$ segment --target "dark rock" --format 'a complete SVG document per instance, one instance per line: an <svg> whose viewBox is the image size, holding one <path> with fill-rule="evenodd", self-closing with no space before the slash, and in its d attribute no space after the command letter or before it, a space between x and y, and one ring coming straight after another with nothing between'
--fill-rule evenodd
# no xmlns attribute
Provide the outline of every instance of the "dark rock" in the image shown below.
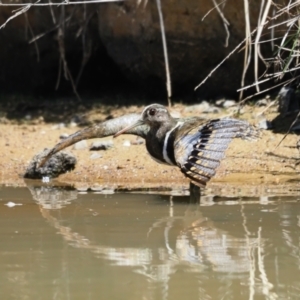
<svg viewBox="0 0 300 300"><path fill-rule="evenodd" d="M90 151L107 150L113 147L114 144L112 140L107 140L109 141L100 141L92 143L91 148L90 146Z"/></svg>
<svg viewBox="0 0 300 300"><path fill-rule="evenodd" d="M162 10L163 14L173 92L182 95L187 92L191 93L194 89L210 72L220 62L245 38L245 28L244 5L243 1L228 2L221 10L230 24L228 28L230 35L227 47L226 42L226 32L224 28L224 23L214 6L211 0L202 0L200 6L198 1L172 0L162 1ZM146 1L144 5L134 0L123 1L99 6L99 25L100 35L108 53L123 71L126 77L143 85L150 90L158 91L157 86L164 92L166 78L161 34L157 6L155 1ZM237 97L236 91L240 86L241 76L243 68L244 53L242 51L230 57L211 77L200 89L196 91L200 99L210 98L222 95ZM253 0L250 4L249 11L251 28L257 27L261 2L260 0ZM250 66L246 79L245 85L253 83L253 73ZM272 54L266 45L261 45L261 51L268 56ZM202 20L209 10L211 12Z"/></svg>
<svg viewBox="0 0 300 300"><path fill-rule="evenodd" d="M20 17L11 20L6 27L0 30L0 42L6 47L0 47L0 80L1 92L24 92L48 95L50 91L54 92L57 80L57 71L61 57L58 46L63 42L64 56L74 80L81 74L78 87L79 91L106 91L108 85L113 92L117 85L127 89L128 82L125 77L134 83L134 91L142 87L161 96L161 91L166 92L165 83L166 79L161 32L156 1L143 1L127 0L114 3L90 4L86 6L64 6L64 20L72 19L72 26L64 26L62 40L58 26L61 15L61 7L51 7L52 14L48 13L49 7L29 9L24 18ZM226 42L227 36L223 20L211 0L196 1L174 0L164 0L162 4L173 94L186 97L193 92L195 86L205 78L215 66L223 60L245 37L244 1L234 1L219 6L229 25L228 46ZM207 81L196 93L197 97L203 99L207 97L213 98L222 95L237 97L236 91L240 86L244 57L243 50L231 56ZM250 27L256 29L262 0L253 0L249 4ZM1 7L0 16L0 25L12 16L12 7ZM70 82L62 73L58 91L73 91ZM270 46L266 43L261 45L261 51L264 57L269 57L273 54ZM253 68L248 69L245 85L253 83ZM40 35L43 36L32 43L31 39ZM284 5L285 1L279 0L276 5ZM280 28L276 28L276 33L281 32ZM86 65L82 73L81 65ZM280 17L275 21L280 23ZM249 89L249 94L255 89ZM32 30L27 30L29 25ZM271 32L266 31L266 36Z"/></svg>
<svg viewBox="0 0 300 300"><path fill-rule="evenodd" d="M278 95L279 105L279 106L278 110L281 116L282 117L286 116L286 115L300 110L300 102L299 95L297 95L294 89L289 87L282 87Z"/></svg>
<svg viewBox="0 0 300 300"><path fill-rule="evenodd" d="M28 166L24 175L24 178L38 179L42 179L43 177L47 177L54 178L58 176L74 169L77 162L76 158L72 154L64 152L60 152L54 155L47 161L43 167L39 168L37 167L41 161L48 153L50 149L46 149L34 156L32 160Z"/></svg>

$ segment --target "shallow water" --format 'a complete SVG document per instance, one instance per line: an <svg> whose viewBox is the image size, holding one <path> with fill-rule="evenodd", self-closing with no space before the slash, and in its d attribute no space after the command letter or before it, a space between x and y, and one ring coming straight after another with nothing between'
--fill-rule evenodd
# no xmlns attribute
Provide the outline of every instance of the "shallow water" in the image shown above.
<svg viewBox="0 0 300 300"><path fill-rule="evenodd" d="M200 202L187 196L166 196L151 194L100 194L92 193L82 194L70 188L40 187L29 186L28 188L0 188L0 299L179 299L299 299L300 287L300 197L224 198L203 197Z"/></svg>

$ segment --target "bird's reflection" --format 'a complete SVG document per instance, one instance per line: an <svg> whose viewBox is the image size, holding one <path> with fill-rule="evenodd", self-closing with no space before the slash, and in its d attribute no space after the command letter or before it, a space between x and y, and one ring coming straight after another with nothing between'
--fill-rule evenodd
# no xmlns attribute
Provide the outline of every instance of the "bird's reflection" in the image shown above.
<svg viewBox="0 0 300 300"><path fill-rule="evenodd" d="M160 255L165 264L155 268L158 274L153 274L154 270L150 271L152 279L161 280L165 277L163 270L168 273L175 272L170 267L183 262L189 263L189 268L198 272L209 263L215 271L240 273L249 271L250 265L250 259L248 254L251 249L258 247L258 242L262 248L262 241L255 238L242 239L238 240L227 232L219 228L215 227L213 222L202 215L199 204L201 196L200 189L196 186L192 186L190 197L185 199L190 203L183 216L173 216L173 196L170 197L169 215L155 221L149 229L147 235L149 238L155 228L163 229L164 247L159 249ZM60 220L50 214L52 209L61 209L77 198L77 191L71 188L42 185L39 186L27 185L34 199L39 203L42 216L54 227L59 230L59 233L73 246L79 248L87 248L111 261L118 265L130 265L135 266L151 264L152 255L150 249L143 249L121 248L123 249L111 248L106 246L96 245L83 235L72 232L72 228L60 224ZM182 224L175 241L171 239L169 232L175 225L178 221ZM205 201L207 196L203 196ZM143 273L142 269L138 273ZM147 271L144 268L146 276ZM171 244L175 245L174 249Z"/></svg>
<svg viewBox="0 0 300 300"><path fill-rule="evenodd" d="M235 210L239 217L232 226L223 227L221 222L216 222L203 213L202 201L213 204L213 196L203 196L198 189L191 189L190 197L170 197L168 207L163 216L156 218L145 232L145 238L149 243L148 247L133 247L128 243L127 247L118 247L113 244L113 238L108 240L111 242L100 242L75 230L68 226L53 214L54 209L62 211L77 197L77 191L72 189L66 190L58 187L36 186L29 185L28 188L39 205L41 214L47 221L72 247L89 250L97 257L105 260L116 266L129 266L134 267L134 272L143 275L153 283L161 283L166 291L171 278L180 268L184 268L185 272L200 274L210 272L209 274L221 274L227 280L239 279L241 285L246 286L250 295L249 299L253 298L256 293L262 294L271 299L278 297L273 291L274 283L271 283L265 265L266 238L262 236L262 226L250 227L244 203L236 201ZM284 239L295 255L300 267L299 247L292 239L288 231L282 231ZM281 212L283 221L282 226L288 222L288 208ZM128 234L134 233L136 229L128 226ZM206 206L207 213L217 205ZM184 210L176 211L177 207L183 207L181 203L185 203ZM200 283L203 296L204 283ZM262 205L268 201L264 197ZM114 212L110 211L112 219Z"/></svg>
<svg viewBox="0 0 300 300"><path fill-rule="evenodd" d="M67 185L57 186L50 184L45 184L41 183L38 186L36 182L28 180L28 181L25 180L26 185L32 195L33 199L45 209L60 209L71 203L71 201L77 199L78 191L71 186Z"/></svg>

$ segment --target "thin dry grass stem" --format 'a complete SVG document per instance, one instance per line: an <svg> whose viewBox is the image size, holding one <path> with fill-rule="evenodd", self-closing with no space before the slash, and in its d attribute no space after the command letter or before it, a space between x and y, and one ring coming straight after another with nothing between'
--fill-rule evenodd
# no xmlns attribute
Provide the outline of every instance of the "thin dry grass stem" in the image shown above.
<svg viewBox="0 0 300 300"><path fill-rule="evenodd" d="M50 4L49 7L49 8L53 23L56 24L56 19L55 14L53 10L53 8ZM51 0L48 0L48 3L51 3Z"/></svg>
<svg viewBox="0 0 300 300"><path fill-rule="evenodd" d="M272 101L271 101L261 112L257 114L257 116L261 116L274 105L277 103L277 99Z"/></svg>
<svg viewBox="0 0 300 300"><path fill-rule="evenodd" d="M36 41L50 33L56 30L60 27L60 24L56 24L53 28L50 29L45 32L39 34L35 36L31 39L30 39L28 43L30 44ZM70 16L69 17L65 17L67 18L64 20L65 23L69 21L70 20Z"/></svg>
<svg viewBox="0 0 300 300"><path fill-rule="evenodd" d="M292 57L296 57L296 65L300 64L299 63L299 55L292 54ZM299 48L299 40L297 37L297 45L298 47L296 48ZM298 20L298 28L300 28L300 20ZM300 52L300 51L294 50L294 53L296 53Z"/></svg>
<svg viewBox="0 0 300 300"><path fill-rule="evenodd" d="M63 68L64 74L65 79L70 81L73 91L79 101L81 101L81 98L78 93L75 82L74 83L73 77L69 69L65 55L65 50L64 37L65 27L64 29L65 24L63 21L65 18L65 11L63 5L61 8L61 13L60 22L61 26L59 27L57 37L59 49L60 57L60 68L64 67ZM61 74L61 71L58 73Z"/></svg>
<svg viewBox="0 0 300 300"><path fill-rule="evenodd" d="M163 50L165 63L166 81L166 85L168 100L168 105L170 108L172 104L171 101L172 93L171 80L168 55L166 38L165 31L163 16L162 10L161 7L161 2L160 0L156 0L157 7L158 11L160 25L162 38Z"/></svg>
<svg viewBox="0 0 300 300"><path fill-rule="evenodd" d="M251 95L245 98L239 102L239 105L241 105L245 103L247 101L259 95L267 92L273 89L277 89L275 88L282 86L286 84L289 84L291 81L291 79L288 80L284 82L282 82L276 85L274 85L271 87L265 89L261 91Z"/></svg>
<svg viewBox="0 0 300 300"><path fill-rule="evenodd" d="M277 40L281 40L283 38L280 37L276 38L275 36L274 38L266 40L262 40L258 41L259 44L268 43L269 43L273 42ZM254 43L251 44L254 45Z"/></svg>
<svg viewBox="0 0 300 300"><path fill-rule="evenodd" d="M245 77L250 64L252 51L250 50L252 49L251 44L251 30L249 12L249 4L248 0L244 0L244 4L245 24L245 36L246 34L245 42L245 47L244 60L243 71L241 81L241 87L243 87L245 82ZM243 96L243 91L240 91L239 99L241 100Z"/></svg>
<svg viewBox="0 0 300 300"><path fill-rule="evenodd" d="M10 17L0 26L0 30L4 28L10 21L22 14L28 11L31 7L44 6L49 6L47 7L56 6L74 5L83 4L101 3L112 2L122 2L125 0L100 0L80 1L70 1L56 2L40 3L40 0L39 0L34 3L2 3L1 0L0 1L0 8L1 6L8 7L21 7L12 12L14 12L14 14ZM51 10L52 17L54 17L53 11Z"/></svg>
<svg viewBox="0 0 300 300"><path fill-rule="evenodd" d="M286 24L289 28L289 26L293 25L294 22L297 21L298 17L295 18L286 20L279 23L277 23L268 27L267 29L270 29L282 26Z"/></svg>
<svg viewBox="0 0 300 300"><path fill-rule="evenodd" d="M213 68L209 74L193 89L196 90L207 81L208 77L209 79L215 71L230 57L244 44L246 39L244 39L221 61L215 68ZM256 31L256 29L254 29L251 33L251 35L255 33Z"/></svg>
<svg viewBox="0 0 300 300"><path fill-rule="evenodd" d="M255 82L247 86L239 88L237 91L238 92L246 90L257 85L258 84L260 84L268 81L274 79L272 78L266 78L268 79L263 79L257 82Z"/></svg>
<svg viewBox="0 0 300 300"><path fill-rule="evenodd" d="M201 21L205 21L204 20L212 11L216 9L216 6L220 6L228 0L223 0L223 1L217 4L212 8L202 17Z"/></svg>
<svg viewBox="0 0 300 300"><path fill-rule="evenodd" d="M230 35L230 31L229 31L228 27L230 24L226 18L225 17L223 13L220 8L220 5L216 3L216 0L212 0L213 4L214 4L215 8L219 14L223 22L223 25L225 29L226 33L225 45L223 46L228 47ZM222 4L224 3L225 5L226 1L224 2L223 0Z"/></svg>
<svg viewBox="0 0 300 300"><path fill-rule="evenodd" d="M278 13L284 13L288 12L296 6L300 5L299 4L299 1L296 0L295 2L291 4L292 0L290 0L289 3L290 4L288 4L282 8L278 10Z"/></svg>
<svg viewBox="0 0 300 300"><path fill-rule="evenodd" d="M4 28L8 23L10 21L22 14L26 13L33 5L38 4L39 0L34 4L28 4L24 5L23 3L22 7L17 9L13 11L15 13L10 17L0 26L0 30ZM0 6L2 6L1 4L0 2Z"/></svg>
<svg viewBox="0 0 300 300"><path fill-rule="evenodd" d="M61 79L62 67L62 61L63 60L59 59L58 74L55 87L55 90L58 90Z"/></svg>
<svg viewBox="0 0 300 300"><path fill-rule="evenodd" d="M262 1L261 9L260 14L255 41L254 48L254 73L255 81L257 82L259 77L258 72L259 72L258 67L258 58L259 58L265 63L264 57L262 55L260 49L260 44L257 42L260 40L262 33L264 27L267 21L267 19L272 2L272 0L268 0L264 9L264 11L263 8L264 1ZM258 83L256 86L256 89L259 93L260 89ZM263 10L263 14L262 11L262 9Z"/></svg>
<svg viewBox="0 0 300 300"><path fill-rule="evenodd" d="M69 5L88 4L97 3L116 2L122 2L126 0L91 0L89 1L70 1L54 2L42 3L38 3L41 1L38 1L34 3L4 3L0 2L0 6L10 6L14 7L39 6L62 6Z"/></svg>
<svg viewBox="0 0 300 300"><path fill-rule="evenodd" d="M279 77L281 79L285 73L288 73L299 70L300 68L300 66L297 67L285 70L280 71L275 73L270 74L266 74L265 77Z"/></svg>
<svg viewBox="0 0 300 300"><path fill-rule="evenodd" d="M270 40L271 46L271 50L274 51L275 46L274 42L275 34L275 28L272 28L271 31L270 35L271 37L271 42ZM274 17L276 12L274 6L272 9L272 16L271 23L274 23Z"/></svg>
<svg viewBox="0 0 300 300"><path fill-rule="evenodd" d="M92 40L88 37L87 32L87 30L88 24L95 12L90 13L87 17L86 8L85 6L84 21L83 25L80 28L77 34L78 36L81 35L82 37L82 48L83 46L82 55L82 59L80 69L77 75L76 80L76 86L78 85L84 69L91 56L92 52Z"/></svg>
<svg viewBox="0 0 300 300"><path fill-rule="evenodd" d="M298 74L300 67L300 16L298 8L300 8L300 0L290 0L285 7L280 7L271 0L262 0L261 5L257 28L251 32L250 26L249 7L248 0L244 0L245 28L245 39L239 44L195 87L195 90L205 83L210 76L231 56L237 51L244 50L244 66L241 78L241 88L237 90L240 92L240 99L242 99L244 90L255 87L257 92L253 95L241 100L241 103L260 94L265 93L282 85L289 84L293 82L298 82L300 78ZM261 51L261 43L269 43L272 50L279 48L272 58L265 58ZM245 87L245 78L252 58L254 65L254 83ZM272 87L267 88L260 91L260 85L271 80L272 80L282 81ZM287 30L279 29L284 31L281 37L279 36L280 32L277 28L287 25ZM259 66L260 61L265 64L265 70L260 73ZM221 10L216 8L221 4L216 4L216 0L212 0L215 5L214 9L217 9L219 13ZM287 73L292 76L287 80L283 81L282 80ZM261 38L267 34L272 38L263 40ZM285 18L285 20L277 22L278 18ZM252 44L251 39L255 33L254 41ZM272 72L271 66L275 69Z"/></svg>
<svg viewBox="0 0 300 300"><path fill-rule="evenodd" d="M28 28L31 35L31 36L35 37L34 36L33 30L28 19L28 16L26 11L24 14L26 24ZM36 41L34 41L34 45L36 50L37 56L37 62L41 61L40 60L40 54L38 45Z"/></svg>
<svg viewBox="0 0 300 300"><path fill-rule="evenodd" d="M277 145L274 150L276 150L288 135L293 127L297 121L300 115L300 111L299 111L293 122L290 126L288 130Z"/></svg>
<svg viewBox="0 0 300 300"><path fill-rule="evenodd" d="M285 50L287 52L297 53L300 54L300 50L294 50L286 47L282 47L276 46L281 50ZM299 56L297 55L296 55L297 57Z"/></svg>
<svg viewBox="0 0 300 300"><path fill-rule="evenodd" d="M254 59L254 72L255 78L254 83L245 87L244 85L245 71L247 64L247 58L249 54L250 48L248 44L249 36L247 18L245 18L246 35L245 44L244 70L242 76L240 92L240 100L243 91L252 87L256 87L257 93L241 100L241 103L261 94L284 85L288 85L294 82L299 84L300 78L299 72L300 68L300 16L299 11L300 5L300 1L296 1L290 0L284 8L278 6L270 0L261 1L261 9L254 44L254 51L253 55ZM260 44L270 42L271 50L278 49L272 58L264 58L260 49ZM271 87L264 89L260 92L260 85L271 80L281 81ZM262 61L266 67L265 72L259 73L258 61ZM267 34L267 29L272 39L262 40L262 36ZM287 26L286 30L282 29L276 31L277 36L275 36L275 30L281 26ZM279 17L288 19L283 21L275 22ZM283 82L283 77L289 74L291 77ZM281 30L283 31L282 36L279 36ZM265 27L269 23L271 23L269 27ZM271 71L271 66L275 69Z"/></svg>

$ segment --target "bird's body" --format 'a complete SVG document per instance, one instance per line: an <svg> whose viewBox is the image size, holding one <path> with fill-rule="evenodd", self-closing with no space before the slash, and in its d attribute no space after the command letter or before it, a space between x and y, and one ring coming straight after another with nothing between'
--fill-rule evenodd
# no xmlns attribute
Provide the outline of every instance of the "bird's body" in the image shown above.
<svg viewBox="0 0 300 300"><path fill-rule="evenodd" d="M157 104L153 104L146 107L142 113L141 117L138 121L115 134L115 137L145 123L150 128L147 133L145 138L146 142L146 147L150 155L157 161L161 163L178 166L181 170L191 181L197 185L204 186L215 174L216 170L224 156L229 144L233 139L238 137L247 139L257 136L257 131L247 122L235 119L228 118L205 121L201 118L195 117L182 120L173 118L164 106Z"/></svg>
<svg viewBox="0 0 300 300"><path fill-rule="evenodd" d="M208 121L198 117L194 117L182 119L173 118L164 106L157 104L153 104L146 107L143 111L140 117L136 115L130 115L106 121L106 122L87 128L75 133L55 146L43 160L40 165L41 166L54 154L63 149L81 140L93 138L99 138L111 135L117 136L123 133L127 133L137 135L145 139L147 150L153 159L160 163L176 166L195 184L199 186L205 186L208 181L215 175L216 170L224 156L230 142L235 138L249 139L256 138L258 134L257 130L252 126L248 122L230 118L216 119Z"/></svg>

